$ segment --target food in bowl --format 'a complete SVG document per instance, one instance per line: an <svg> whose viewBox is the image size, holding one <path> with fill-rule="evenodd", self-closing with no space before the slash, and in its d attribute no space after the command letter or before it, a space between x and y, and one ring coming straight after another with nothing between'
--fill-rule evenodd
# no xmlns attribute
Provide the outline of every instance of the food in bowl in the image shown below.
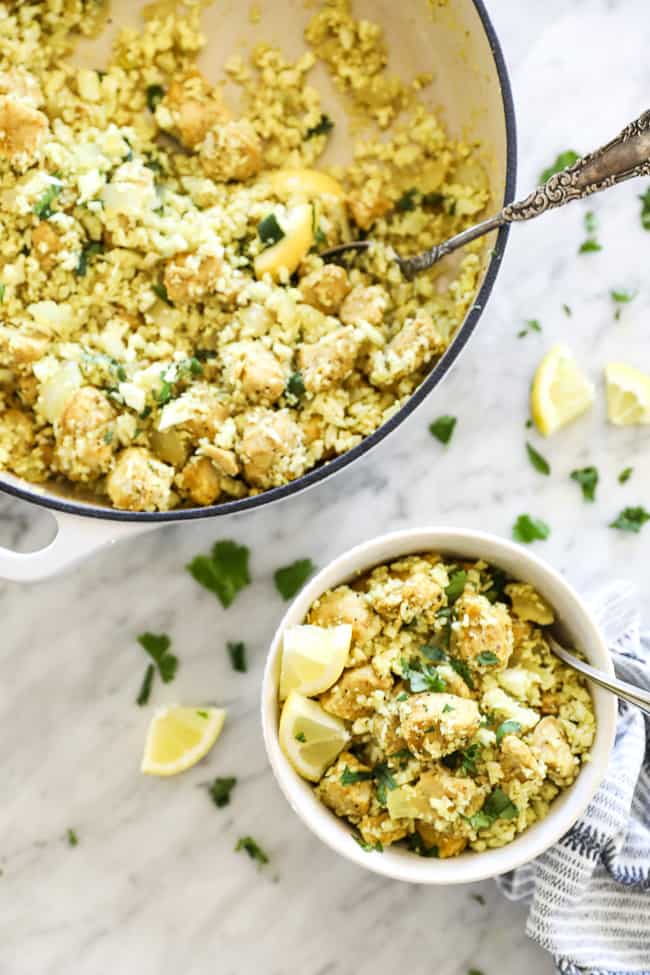
<svg viewBox="0 0 650 975"><path fill-rule="evenodd" d="M472 302L480 272L479 245L470 246L455 270L437 268L408 283L390 257L392 247L415 253L466 227L488 203L478 145L451 139L422 99L429 79L421 76L402 81L386 73L387 45L377 25L354 18L348 0L328 0L315 12L306 32L306 51L293 63L267 44L256 47L247 61L237 52L228 59L221 80L238 88L244 100L239 113L196 66L205 39L200 34L200 3L188 3L175 14L167 3L150 3L143 31L121 30L109 64L78 68L65 60L76 36L101 28L104 5L46 0L9 5L2 18L3 43L0 58L0 191L2 195L0 278L0 467L34 482L57 482L67 491L133 512L206 505L278 487L359 444L405 402L446 348ZM330 140L331 120L308 76L317 62L326 67L347 109L358 141L346 165L326 168L319 161ZM317 251L370 232L377 245L347 268L324 264Z"/></svg>
<svg viewBox="0 0 650 975"><path fill-rule="evenodd" d="M503 846L549 814L554 799L574 782L588 756L597 729L592 700L583 679L552 654L544 634L555 621L554 611L531 585L511 578L485 561L471 562L429 552L384 563L325 593L310 606L304 625L289 627L284 636L279 692L282 703L279 728L279 744L297 772L312 783L320 801L349 824L367 850L381 850L393 843L405 844L422 856L454 857L466 850L479 852Z"/></svg>

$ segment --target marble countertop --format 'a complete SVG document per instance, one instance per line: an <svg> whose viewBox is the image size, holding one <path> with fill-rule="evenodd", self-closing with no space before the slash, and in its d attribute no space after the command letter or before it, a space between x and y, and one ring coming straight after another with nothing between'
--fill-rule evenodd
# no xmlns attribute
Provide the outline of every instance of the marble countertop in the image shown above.
<svg viewBox="0 0 650 975"><path fill-rule="evenodd" d="M592 414L541 447L554 468L551 479L536 474L525 457L526 427L528 386L534 365L554 340L567 340L602 392L602 365L615 358L650 368L648 347L650 235L639 226L639 183L624 185L593 201L603 251L578 257L585 206L578 205L513 231L494 294L464 357L445 382L397 433L344 475L284 504L232 520L167 528L102 552L63 577L29 587L0 586L2 685L0 691L0 760L4 778L0 814L0 974L5 975L208 975L298 975L430 975L463 975L473 966L488 975L551 975L552 961L525 936L525 910L502 899L491 882L445 890L422 889L384 880L335 857L295 818L273 781L265 758L257 715L259 687L268 639L284 609L272 585L272 570L306 555L320 565L354 543L382 531L431 522L487 529L508 536L516 516L525 511L549 521L553 535L535 547L583 591L595 588L604 577L637 577L644 596L650 595L650 528L638 536L617 533L606 526L625 504L650 504L648 430L606 428L602 394ZM650 72L642 23L647 23L646 0L492 1L488 3L510 66L519 122L520 190L526 190L560 149L598 146L647 107ZM226 731L207 762L174 781L146 780L137 769L150 712L133 704L146 663L134 637L144 629L169 632L182 664L174 685L155 687L153 704L214 699L230 709ZM251 546L253 582L227 613L182 569L187 560L222 536ZM0 512L0 539L27 549L48 533L48 515L5 501ZM237 772L240 780L229 808L216 810L202 786L213 777ZM601 474L597 504L586 506L568 472L591 463ZM426 424L445 411L459 415L455 438L446 450L429 436ZM271 856L263 871L233 849L239 836L252 834ZM231 671L224 648L228 639L246 639L251 668L245 676ZM639 296L614 321L611 288L639 289ZM544 331L517 338L523 319L539 318ZM617 473L630 464L636 470L626 486L617 484ZM66 829L76 830L79 846L68 846Z"/></svg>

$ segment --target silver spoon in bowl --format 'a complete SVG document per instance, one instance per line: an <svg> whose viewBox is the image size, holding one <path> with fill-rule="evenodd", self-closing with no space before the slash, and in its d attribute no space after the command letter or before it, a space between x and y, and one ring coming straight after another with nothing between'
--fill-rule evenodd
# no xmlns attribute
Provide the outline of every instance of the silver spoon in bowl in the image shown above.
<svg viewBox="0 0 650 975"><path fill-rule="evenodd" d="M428 269L448 254L506 224L527 220L577 199L582 199L633 177L650 175L650 109L630 124L615 138L604 146L582 157L569 167L553 175L524 199L504 206L498 213L424 252L412 257L403 257L393 253L394 259L407 279L411 280L419 273ZM367 250L374 244L370 239L349 242L324 250L319 256L327 262L335 262L349 252L361 252Z"/></svg>
<svg viewBox="0 0 650 975"><path fill-rule="evenodd" d="M599 686L613 693L621 699L636 706L645 713L650 715L650 692L644 689L605 674L580 660L567 651L550 635L546 635L547 642L552 652L567 665L589 679Z"/></svg>

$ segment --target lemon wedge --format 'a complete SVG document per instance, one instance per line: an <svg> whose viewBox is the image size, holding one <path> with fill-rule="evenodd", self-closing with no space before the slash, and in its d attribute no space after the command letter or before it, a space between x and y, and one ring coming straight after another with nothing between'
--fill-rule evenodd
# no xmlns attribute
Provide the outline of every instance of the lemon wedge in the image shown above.
<svg viewBox="0 0 650 975"><path fill-rule="evenodd" d="M256 276L259 280L266 274L270 274L275 281L279 278L283 269L290 275L294 272L306 255L313 244L314 236L314 216L311 204L306 203L298 205L291 209L282 229L285 234L279 241L263 251L255 258L254 267Z"/></svg>
<svg viewBox="0 0 650 975"><path fill-rule="evenodd" d="M160 776L170 776L189 769L205 756L217 740L222 730L226 714L225 710L212 707L201 708L176 706L159 711L151 720L147 736L141 770L145 774Z"/></svg>
<svg viewBox="0 0 650 975"><path fill-rule="evenodd" d="M592 383L587 380L578 367L569 348L564 345L555 345L544 357L536 370L531 391L531 409L532 417L540 433L547 437L575 419L591 407L594 397L594 388Z"/></svg>
<svg viewBox="0 0 650 975"><path fill-rule="evenodd" d="M279 743L286 757L299 774L310 781L318 782L323 773L342 751L349 739L349 735L342 721L324 711L319 704L292 690L283 706L279 727Z"/></svg>
<svg viewBox="0 0 650 975"><path fill-rule="evenodd" d="M650 424L650 377L633 367L622 363L608 363L605 368L605 373L608 417L609 421L616 425Z"/></svg>
<svg viewBox="0 0 650 975"><path fill-rule="evenodd" d="M312 696L322 693L334 684L340 676L346 663L351 642L352 628L350 624L342 624L332 627L323 627L312 625L298 625L287 627L284 634L280 686L280 698L285 699L293 689L306 696Z"/></svg>
<svg viewBox="0 0 650 975"><path fill-rule="evenodd" d="M301 196L309 200L324 195L329 195L342 198L345 194L344 189L339 182L327 174L314 169L302 168L295 169L282 169L274 172L267 178L271 188L279 197Z"/></svg>

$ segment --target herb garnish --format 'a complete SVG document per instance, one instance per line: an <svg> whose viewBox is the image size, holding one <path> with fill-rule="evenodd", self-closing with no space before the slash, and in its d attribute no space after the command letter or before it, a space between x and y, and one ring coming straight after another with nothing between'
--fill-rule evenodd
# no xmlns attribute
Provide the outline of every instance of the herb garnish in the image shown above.
<svg viewBox="0 0 650 975"><path fill-rule="evenodd" d="M319 122L314 126L308 129L305 135L304 139L310 139L316 136L325 135L329 133L334 127L334 123L330 117L325 114L321 114Z"/></svg>
<svg viewBox="0 0 650 975"><path fill-rule="evenodd" d="M478 893L474 893L470 895L479 905L484 906L486 902L485 898L482 894ZM474 969L469 971L475 971Z"/></svg>
<svg viewBox="0 0 650 975"><path fill-rule="evenodd" d="M540 332L542 331L542 327L538 319L530 319L525 321L525 327L518 332L517 335L518 338L524 337L530 333L531 331Z"/></svg>
<svg viewBox="0 0 650 975"><path fill-rule="evenodd" d="M304 732L300 731L294 735L295 740L296 740L301 743L306 743L306 736Z"/></svg>
<svg viewBox="0 0 650 975"><path fill-rule="evenodd" d="M512 533L514 539L522 543L528 544L535 540L544 540L548 538L550 534L550 527L543 520L534 518L527 514L522 514L517 519L513 527Z"/></svg>
<svg viewBox="0 0 650 975"><path fill-rule="evenodd" d="M155 282L151 284L151 288L158 298L171 307L173 306L164 283L160 282Z"/></svg>
<svg viewBox="0 0 650 975"><path fill-rule="evenodd" d="M242 589L249 585L251 580L248 567L249 549L229 540L216 542L210 555L197 555L186 567L196 581L217 596L224 608L228 608Z"/></svg>
<svg viewBox="0 0 650 975"><path fill-rule="evenodd" d="M446 683L435 667L429 664L423 664L416 660L409 662L403 659L401 661L402 677L409 682L410 689L412 693L418 693L424 691L430 691L439 693L444 691L446 687Z"/></svg>
<svg viewBox="0 0 650 975"><path fill-rule="evenodd" d="M429 426L430 433L439 440L442 444L447 445L452 437L457 420L457 418L449 415L443 415L432 422Z"/></svg>
<svg viewBox="0 0 650 975"><path fill-rule="evenodd" d="M247 671L246 654L246 648L244 642L227 642L227 648L233 670L243 673Z"/></svg>
<svg viewBox="0 0 650 975"><path fill-rule="evenodd" d="M252 837L246 836L239 839L235 847L235 851L239 851L244 850L250 858L257 861L261 865L266 865L269 861L269 857Z"/></svg>
<svg viewBox="0 0 650 975"><path fill-rule="evenodd" d="M392 791L397 788L397 783L391 773L387 763L381 763L370 770L352 770L346 765L340 777L340 783L345 786L365 781L376 781L376 794L379 804L384 807L386 806L386 790Z"/></svg>
<svg viewBox="0 0 650 975"><path fill-rule="evenodd" d="M154 664L149 664L146 669L140 690L136 699L136 702L140 707L148 703L150 696L155 672L155 668Z"/></svg>
<svg viewBox="0 0 650 975"><path fill-rule="evenodd" d="M528 442L526 442L526 449L528 457L533 467L540 473L544 475L550 475L551 471L550 463Z"/></svg>
<svg viewBox="0 0 650 975"><path fill-rule="evenodd" d="M359 782L372 780L375 778L375 774L373 770L352 770L346 765L340 777L340 783L345 786L355 784Z"/></svg>
<svg viewBox="0 0 650 975"><path fill-rule="evenodd" d="M286 600L291 599L302 587L311 574L315 571L315 566L311 559L306 558L298 560L291 564L275 571L274 576L274 580L276 588L280 595Z"/></svg>
<svg viewBox="0 0 650 975"><path fill-rule="evenodd" d="M230 798L232 790L237 783L237 778L233 777L220 777L215 779L208 789L209 794L214 803L218 808L222 808L226 806L230 803Z"/></svg>
<svg viewBox="0 0 650 975"><path fill-rule="evenodd" d="M5 292L6 290L6 286L4 283L0 283L0 304L4 299Z"/></svg>
<svg viewBox="0 0 650 975"><path fill-rule="evenodd" d="M410 188L395 202L395 210L402 212L407 212L415 210L416 206L416 199L418 192L416 188Z"/></svg>
<svg viewBox="0 0 650 975"><path fill-rule="evenodd" d="M635 533L639 533L642 527L650 518L650 513L640 506L634 507L626 507L609 526L624 531Z"/></svg>
<svg viewBox="0 0 650 975"><path fill-rule="evenodd" d="M493 666L498 664L499 662L497 655L491 651L483 651L478 654L476 659L478 663L484 666Z"/></svg>
<svg viewBox="0 0 650 975"><path fill-rule="evenodd" d="M546 169L542 171L540 178L541 183L545 183L551 176L561 171L574 164L580 158L578 153L573 150L567 150L558 154L554 163Z"/></svg>
<svg viewBox="0 0 650 975"><path fill-rule="evenodd" d="M521 730L521 724L515 720L504 720L499 726L496 731L496 743L499 744L505 735L511 734L515 734Z"/></svg>
<svg viewBox="0 0 650 975"><path fill-rule="evenodd" d="M172 640L165 634L158 635L146 632L137 637L137 641L153 660L157 666L161 678L164 683L169 683L174 679L179 663L178 658L169 652Z"/></svg>
<svg viewBox="0 0 650 975"><path fill-rule="evenodd" d="M427 847L419 833L416 832L408 835L408 849L420 856L427 858L439 858L439 848L435 845Z"/></svg>
<svg viewBox="0 0 650 975"><path fill-rule="evenodd" d="M570 473L570 478L574 480L580 485L582 490L583 500L587 502L595 502L595 493L599 478L598 469L592 466L580 469L576 469Z"/></svg>
<svg viewBox="0 0 650 975"><path fill-rule="evenodd" d="M296 371L288 378L286 385L286 393L289 395L298 399L305 393L305 387L303 377L301 371Z"/></svg>
<svg viewBox="0 0 650 975"><path fill-rule="evenodd" d="M445 767L455 770L460 770L469 775L475 774L477 770L476 763L480 757L481 747L480 743L474 743L464 750L457 750L447 755L443 756L440 760Z"/></svg>
<svg viewBox="0 0 650 975"><path fill-rule="evenodd" d="M450 658L449 663L452 668L465 682L470 689L474 689L474 683L468 666L464 661L454 658Z"/></svg>
<svg viewBox="0 0 650 975"><path fill-rule="evenodd" d="M645 230L650 230L650 188L649 186L643 195L639 196L642 204L640 215L641 223Z"/></svg>
<svg viewBox="0 0 650 975"><path fill-rule="evenodd" d="M449 604L453 603L461 596L464 591L467 575L466 571L462 570L458 570L452 574L448 585L445 589L446 596Z"/></svg>
<svg viewBox="0 0 650 975"><path fill-rule="evenodd" d="M474 830L478 830L489 827L498 819L511 819L518 816L518 809L504 792L500 788L496 787L486 799L481 810L467 819Z"/></svg>
<svg viewBox="0 0 650 975"><path fill-rule="evenodd" d="M85 244L81 252L75 272L77 277L82 277L86 276L88 264L90 259L104 251L104 244L100 241L93 240Z"/></svg>
<svg viewBox="0 0 650 975"><path fill-rule="evenodd" d="M62 186L57 183L51 183L40 199L34 206L33 211L41 220L47 220L53 213L51 205L56 198L62 192Z"/></svg>
<svg viewBox="0 0 650 975"><path fill-rule="evenodd" d="M503 570L496 568L492 568L490 572L490 578L491 584L489 589L485 591L484 596L492 603L503 599L505 586L507 582L507 575Z"/></svg>
<svg viewBox="0 0 650 975"><path fill-rule="evenodd" d="M146 90L146 101L148 109L151 113L154 113L157 106L162 100L164 98L165 92L164 88L158 84L150 84Z"/></svg>
<svg viewBox="0 0 650 975"><path fill-rule="evenodd" d="M374 844L367 843L363 840L362 836L353 830L350 834L354 840L361 848L365 852L383 852L383 846L379 840Z"/></svg>
<svg viewBox="0 0 650 975"><path fill-rule="evenodd" d="M284 237L285 233L278 222L275 214L271 213L262 220L258 225L258 234L261 241L267 246L274 245Z"/></svg>
<svg viewBox="0 0 650 975"><path fill-rule="evenodd" d="M634 469L633 467L628 467L623 469L618 476L618 480L621 485L627 482L632 474Z"/></svg>
<svg viewBox="0 0 650 975"><path fill-rule="evenodd" d="M572 315L572 311L571 307L567 304L563 302L562 307L562 308L564 312L567 317L571 317Z"/></svg>
<svg viewBox="0 0 650 975"><path fill-rule="evenodd" d="M78 837L76 832L73 828L68 828L66 832L66 836L69 847L76 847L78 844Z"/></svg>
<svg viewBox="0 0 650 975"><path fill-rule="evenodd" d="M595 235L597 230L597 220L594 211L588 211L584 217L584 224L587 235L587 239L582 244L579 249L579 253L585 253L598 251L602 250L602 246L597 240Z"/></svg>

